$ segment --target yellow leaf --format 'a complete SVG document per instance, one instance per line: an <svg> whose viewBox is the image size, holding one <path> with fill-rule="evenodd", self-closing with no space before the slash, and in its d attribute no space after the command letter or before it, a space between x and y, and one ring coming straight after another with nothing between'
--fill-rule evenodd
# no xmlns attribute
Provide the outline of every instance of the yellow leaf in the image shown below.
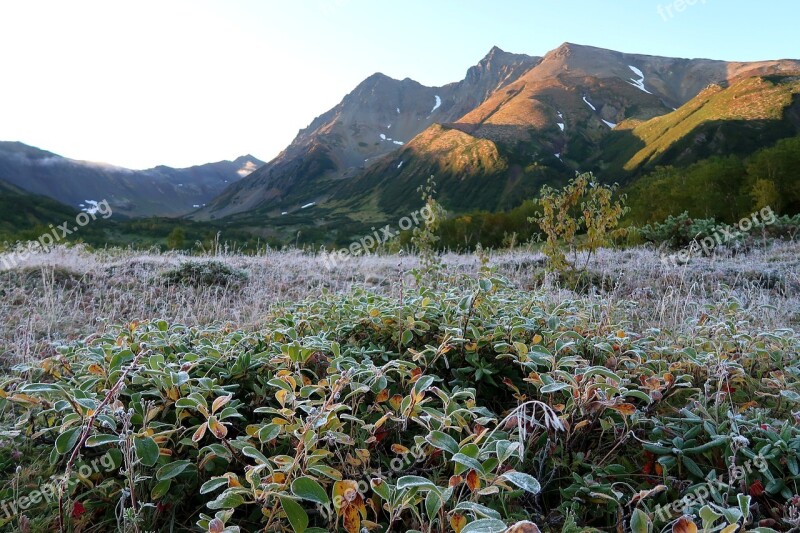
<svg viewBox="0 0 800 533"><path fill-rule="evenodd" d="M87 370L88 370L88 372L94 375L104 376L105 372L102 367L101 368L98 364L94 363L89 366Z"/></svg>
<svg viewBox="0 0 800 533"><path fill-rule="evenodd" d="M392 414L391 412L382 416L375 424L375 429L377 429L381 427L391 415Z"/></svg>
<svg viewBox="0 0 800 533"><path fill-rule="evenodd" d="M380 315L380 311L377 309L372 308L369 312L370 317L376 317Z"/></svg>
<svg viewBox="0 0 800 533"><path fill-rule="evenodd" d="M276 394L276 399L278 400L282 407L285 407L286 398L289 392L284 389L280 389Z"/></svg>
<svg viewBox="0 0 800 533"><path fill-rule="evenodd" d="M401 454L406 454L410 453L410 450L406 447L402 445L398 444L392 444L391 449L394 453Z"/></svg>
<svg viewBox="0 0 800 533"><path fill-rule="evenodd" d="M39 399L24 393L17 393L12 395L12 396L8 398L9 400L17 403L36 404L40 403Z"/></svg>
<svg viewBox="0 0 800 533"><path fill-rule="evenodd" d="M535 334L532 340L533 345L534 344L539 344L542 342L543 338L540 334Z"/></svg>
<svg viewBox="0 0 800 533"><path fill-rule="evenodd" d="M626 337L627 336L625 332L621 330L620 330L616 333L616 337L621 339Z"/></svg>

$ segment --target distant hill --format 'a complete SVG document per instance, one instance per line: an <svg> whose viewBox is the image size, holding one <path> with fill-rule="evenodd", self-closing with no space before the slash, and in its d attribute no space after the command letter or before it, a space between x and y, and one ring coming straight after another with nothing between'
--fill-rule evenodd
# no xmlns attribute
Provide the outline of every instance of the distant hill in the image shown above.
<svg viewBox="0 0 800 533"><path fill-rule="evenodd" d="M184 215L201 207L223 191L229 185L247 176L264 163L248 154L231 161L224 161L180 169L161 166L146 170L132 170L105 164L73 160L17 142L0 142L0 179L30 193L49 197L78 210L87 206L87 201L108 200L117 215L130 217L153 216L175 216Z"/></svg>

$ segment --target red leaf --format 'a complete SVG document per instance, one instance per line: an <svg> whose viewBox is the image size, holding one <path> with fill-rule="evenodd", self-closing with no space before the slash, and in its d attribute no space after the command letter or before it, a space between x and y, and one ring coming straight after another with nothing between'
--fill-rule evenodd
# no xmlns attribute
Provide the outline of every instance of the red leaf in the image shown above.
<svg viewBox="0 0 800 533"><path fill-rule="evenodd" d="M84 506L81 502L76 502L73 507L73 509L71 515L72 517L78 519L81 515L85 514L86 510Z"/></svg>

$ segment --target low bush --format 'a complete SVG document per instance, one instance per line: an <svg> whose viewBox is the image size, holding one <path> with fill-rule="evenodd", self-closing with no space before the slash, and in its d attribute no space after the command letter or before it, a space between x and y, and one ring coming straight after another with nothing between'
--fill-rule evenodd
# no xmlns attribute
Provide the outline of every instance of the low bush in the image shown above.
<svg viewBox="0 0 800 533"><path fill-rule="evenodd" d="M162 277L164 282L172 284L182 284L194 286L235 286L243 284L247 279L246 272L235 269L219 261L186 261L176 268L164 273Z"/></svg>
<svg viewBox="0 0 800 533"><path fill-rule="evenodd" d="M621 530L656 531L671 522L692 529L684 513L695 513L709 530L731 527L788 529L799 526L800 430L794 412L800 409L800 340L793 331L754 331L735 300L703 309L690 336L671 336L657 330L630 332L625 301L614 306L582 300L546 304L541 294L512 288L501 278L483 279L405 292L400 299L359 291L279 307L259 331L188 327L157 320L106 329L101 335L65 346L39 365L21 366L0 384L0 467L9 483L0 490L0 498L18 512L2 519L8 526L44 532L63 520L64 530L179 531L413 531L498 532L527 519L544 531ZM32 502L31 493L56 474L67 475L65 496ZM516 525L515 531L536 531L530 522ZM108 455L109 468L91 468Z"/></svg>

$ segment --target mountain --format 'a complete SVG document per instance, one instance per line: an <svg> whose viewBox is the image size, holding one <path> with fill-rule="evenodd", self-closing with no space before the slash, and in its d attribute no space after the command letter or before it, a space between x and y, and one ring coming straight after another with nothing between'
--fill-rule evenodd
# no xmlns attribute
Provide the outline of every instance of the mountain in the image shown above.
<svg viewBox="0 0 800 533"><path fill-rule="evenodd" d="M0 142L0 179L30 193L46 196L76 209L85 208L89 202L107 200L117 214L130 217L151 216L179 216L201 207L223 191L230 184L242 179L264 164L252 156L243 156L231 161L224 161L181 169L161 166L146 170L132 170L107 164L73 160L17 142Z"/></svg>
<svg viewBox="0 0 800 533"><path fill-rule="evenodd" d="M10 183L0 180L0 241L10 237L12 241L22 232L29 231L27 238L35 238L36 228L46 228L48 224L57 224L61 222L74 219L78 211L49 198L28 193Z"/></svg>
<svg viewBox="0 0 800 533"><path fill-rule="evenodd" d="M433 124L453 122L483 102L491 95L512 83L531 68L540 62L542 58L507 53L495 46L479 63L468 70L463 80L440 87L427 87L410 79L396 80L377 72L361 83L335 107L312 121L281 154L247 178L229 188L196 216L210 218L217 218L265 207L275 214L296 210L303 205L325 197L344 181L358 176L375 161L388 154L396 151Z"/></svg>
<svg viewBox="0 0 800 533"><path fill-rule="evenodd" d="M711 156L733 154L741 156L750 154L783 138L800 134L800 75L786 75L776 74L745 77L734 81L728 86L714 84L707 87L686 104L673 112L645 121L630 120L623 122L609 139L603 151L609 156L617 155L610 166L632 172L661 165L687 165Z"/></svg>
<svg viewBox="0 0 800 533"><path fill-rule="evenodd" d="M440 200L454 212L508 209L535 195L543 184L560 184L579 170L595 170L607 181L627 181L656 164L687 164L709 155L752 151L798 132L796 78L800 71L800 60L783 60L746 63L647 56L567 43L541 57L511 54L495 47L457 83L431 89L409 79L397 81L377 73L363 82L336 107L314 120L279 156L248 177L232 185L206 207L191 216L201 219L225 218L271 235L333 231L341 237L407 214L420 204L417 188L435 174Z"/></svg>

